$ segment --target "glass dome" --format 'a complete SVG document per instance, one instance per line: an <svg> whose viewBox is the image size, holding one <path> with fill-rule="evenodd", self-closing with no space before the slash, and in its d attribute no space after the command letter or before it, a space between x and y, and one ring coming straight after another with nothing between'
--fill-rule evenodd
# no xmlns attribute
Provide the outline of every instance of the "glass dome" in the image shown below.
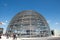
<svg viewBox="0 0 60 40"><path fill-rule="evenodd" d="M7 28L7 33L10 34L10 35L14 33L19 35L19 37L45 37L50 36L50 29L47 22L43 16L39 13L35 11L29 10L24 11L20 12L13 17L9 24Z"/></svg>

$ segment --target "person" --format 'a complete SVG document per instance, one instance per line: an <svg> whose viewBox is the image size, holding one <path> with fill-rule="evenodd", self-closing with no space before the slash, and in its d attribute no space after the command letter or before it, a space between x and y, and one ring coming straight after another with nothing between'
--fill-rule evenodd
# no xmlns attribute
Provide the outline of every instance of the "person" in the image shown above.
<svg viewBox="0 0 60 40"><path fill-rule="evenodd" d="M0 40L1 38L1 33L0 35Z"/></svg>
<svg viewBox="0 0 60 40"><path fill-rule="evenodd" d="M16 34L13 34L13 40L17 40Z"/></svg>
<svg viewBox="0 0 60 40"><path fill-rule="evenodd" d="M9 36L7 33L7 38L8 40Z"/></svg>

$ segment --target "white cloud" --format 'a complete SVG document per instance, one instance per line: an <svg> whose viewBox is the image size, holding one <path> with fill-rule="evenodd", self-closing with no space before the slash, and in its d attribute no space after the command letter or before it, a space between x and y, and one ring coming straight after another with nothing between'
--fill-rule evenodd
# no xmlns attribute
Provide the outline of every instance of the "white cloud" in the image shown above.
<svg viewBox="0 0 60 40"><path fill-rule="evenodd" d="M6 22L8 22L7 19Z"/></svg>
<svg viewBox="0 0 60 40"><path fill-rule="evenodd" d="M0 22L0 25L6 25L10 22L6 20L5 22Z"/></svg>
<svg viewBox="0 0 60 40"><path fill-rule="evenodd" d="M56 22L55 25L59 25L60 23L58 22Z"/></svg>
<svg viewBox="0 0 60 40"><path fill-rule="evenodd" d="M57 21L55 24L59 24Z"/></svg>
<svg viewBox="0 0 60 40"><path fill-rule="evenodd" d="M2 25L6 25L6 23L2 22Z"/></svg>
<svg viewBox="0 0 60 40"><path fill-rule="evenodd" d="M6 23L4 22L0 22L0 25L6 25Z"/></svg>
<svg viewBox="0 0 60 40"><path fill-rule="evenodd" d="M55 25L60 25L60 23L58 22L54 22L51 20L47 20L48 23L51 23Z"/></svg>
<svg viewBox="0 0 60 40"><path fill-rule="evenodd" d="M50 21L52 20L47 20L48 23L52 22Z"/></svg>

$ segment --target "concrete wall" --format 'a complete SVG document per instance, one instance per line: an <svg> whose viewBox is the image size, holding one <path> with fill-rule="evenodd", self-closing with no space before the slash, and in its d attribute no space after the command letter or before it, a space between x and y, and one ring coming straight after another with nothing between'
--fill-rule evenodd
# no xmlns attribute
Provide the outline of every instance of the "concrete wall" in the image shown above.
<svg viewBox="0 0 60 40"><path fill-rule="evenodd" d="M54 30L55 37L56 36L60 36L60 30Z"/></svg>

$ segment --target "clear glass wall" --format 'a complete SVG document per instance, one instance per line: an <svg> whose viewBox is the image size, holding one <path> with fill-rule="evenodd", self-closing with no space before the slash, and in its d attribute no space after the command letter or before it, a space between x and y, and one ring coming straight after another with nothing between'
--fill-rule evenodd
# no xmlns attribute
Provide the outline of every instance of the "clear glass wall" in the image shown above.
<svg viewBox="0 0 60 40"><path fill-rule="evenodd" d="M46 37L50 35L50 29L44 17L40 14L36 12L31 10L26 10L28 11L22 11L22 12L17 14L17 15L13 17L10 23L7 28L8 31L6 32L10 34L16 33L14 34L19 34L20 37Z"/></svg>

